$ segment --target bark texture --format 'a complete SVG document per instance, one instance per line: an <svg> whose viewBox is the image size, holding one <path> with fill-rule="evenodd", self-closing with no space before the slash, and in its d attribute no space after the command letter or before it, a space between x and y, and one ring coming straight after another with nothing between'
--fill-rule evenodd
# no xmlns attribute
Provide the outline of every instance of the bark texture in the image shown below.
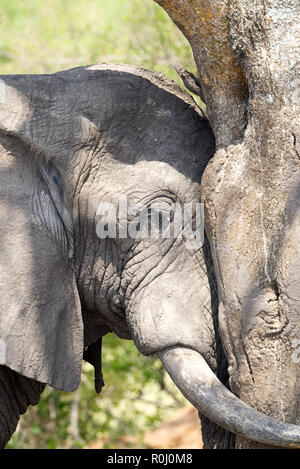
<svg viewBox="0 0 300 469"><path fill-rule="evenodd" d="M218 286L220 331L229 364L230 386L234 393L251 406L282 421L300 424L299 365L295 359L293 346L300 337L299 313L300 309L299 276L300 245L298 240L300 227L299 114L299 0L157 0L190 42L197 67L199 79L205 98L209 119L216 138L217 149L202 178L202 197L206 210L206 229L212 250ZM236 447L255 446L238 437Z"/></svg>
<svg viewBox="0 0 300 469"><path fill-rule="evenodd" d="M242 138L245 128L248 91L246 79L244 71L232 48L230 40L230 34L227 16L230 2L222 0L158 0L157 2L167 11L171 18L190 42L193 52L210 121L216 138L217 146L222 146L238 141Z"/></svg>

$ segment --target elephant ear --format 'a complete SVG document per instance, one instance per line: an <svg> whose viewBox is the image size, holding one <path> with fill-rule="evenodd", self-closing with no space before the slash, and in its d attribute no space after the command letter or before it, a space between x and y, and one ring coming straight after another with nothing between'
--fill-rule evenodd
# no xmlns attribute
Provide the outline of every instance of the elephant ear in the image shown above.
<svg viewBox="0 0 300 469"><path fill-rule="evenodd" d="M0 363L28 378L32 378L42 383L47 383L57 389L71 391L79 387L83 349L83 327L80 303L74 276L72 256L72 218L65 202L61 171L53 161L46 161L44 156L37 154L14 136L0 133L0 310Z"/></svg>

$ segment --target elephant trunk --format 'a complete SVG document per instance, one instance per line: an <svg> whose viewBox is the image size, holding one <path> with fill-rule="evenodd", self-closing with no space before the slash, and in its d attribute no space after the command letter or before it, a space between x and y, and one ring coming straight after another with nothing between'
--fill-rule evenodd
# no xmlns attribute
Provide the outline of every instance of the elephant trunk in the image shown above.
<svg viewBox="0 0 300 469"><path fill-rule="evenodd" d="M236 434L257 442L270 445L293 448L300 448L300 426L280 422L253 409L236 397L220 382L200 354L194 350L183 347L171 347L159 352L159 356L166 370L176 385L187 399L205 416L222 427Z"/></svg>
<svg viewBox="0 0 300 469"><path fill-rule="evenodd" d="M0 449L4 448L14 432L17 426L20 415L24 413L29 405L37 405L39 401L41 392L42 393L46 385L26 377L19 374L5 366L0 366Z"/></svg>
<svg viewBox="0 0 300 469"><path fill-rule="evenodd" d="M214 373L217 367L215 351L215 331L212 319L212 308L213 296L208 284L208 273L204 262L188 253L177 255L164 271L155 271L149 275L133 289L126 310L127 321L134 341L139 351L146 355L159 354L161 361L174 382L184 395L203 415L216 424L246 439L266 445L300 448L300 426L286 423L268 416L248 405L236 396L220 382Z"/></svg>

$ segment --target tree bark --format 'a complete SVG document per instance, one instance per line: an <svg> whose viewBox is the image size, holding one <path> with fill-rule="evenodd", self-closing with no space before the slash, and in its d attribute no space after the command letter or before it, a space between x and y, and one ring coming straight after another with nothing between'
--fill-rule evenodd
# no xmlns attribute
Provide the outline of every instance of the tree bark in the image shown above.
<svg viewBox="0 0 300 469"><path fill-rule="evenodd" d="M232 48L228 21L227 16L229 9L229 1L219 0L156 0L166 11L188 40L192 49L207 108L208 116L216 138L217 147L224 146L240 141L243 137L246 121L246 111L248 96L248 89L244 71Z"/></svg>

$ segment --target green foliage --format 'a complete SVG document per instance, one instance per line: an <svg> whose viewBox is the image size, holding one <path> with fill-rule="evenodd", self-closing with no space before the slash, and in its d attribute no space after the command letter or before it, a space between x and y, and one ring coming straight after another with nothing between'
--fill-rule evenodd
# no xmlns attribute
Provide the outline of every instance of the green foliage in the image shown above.
<svg viewBox="0 0 300 469"><path fill-rule="evenodd" d="M182 84L173 68L173 62L180 62L185 67L195 72L191 51L187 42L162 9L151 0L50 0L43 2L36 0L0 0L0 21L2 33L0 37L0 73L49 73L81 65L106 62L115 63L129 63L162 72L178 83ZM143 432L155 427L173 411L176 406L182 405L183 398L166 376L158 359L147 359L140 354L131 342L123 341L110 334L104 338L103 369L106 385L99 397L95 392L93 384L93 371L89 365L84 365L79 391L72 393L57 392L47 387L38 406L32 408L22 417L18 430L9 444L8 448L49 448L86 447L89 441L101 438L103 447L115 448L121 445L128 446L132 444L143 446ZM138 440L133 442L132 435Z"/></svg>
<svg viewBox="0 0 300 469"><path fill-rule="evenodd" d="M0 16L1 30L6 32L0 36L0 59L1 73L46 73L82 65L105 62L120 63L129 63L161 71L173 79L178 80L176 73L173 69L173 62L180 60L183 65L193 68L192 56L188 43L163 10L152 0L87 0L50 0L43 2L36 0L0 0Z"/></svg>
<svg viewBox="0 0 300 469"><path fill-rule="evenodd" d="M173 412L175 408L180 406L184 403L184 399L167 376L159 360L155 358L147 358L142 356L133 345L131 341L125 341L118 339L114 334L109 334L103 338L103 370L104 380L106 384L99 396L94 391L94 376L93 369L89 364L84 364L81 384L78 391L74 393L67 393L59 392L47 387L38 406L30 408L28 412L22 417L17 431L8 444L8 448L47 448L45 449L87 447L90 441L100 441L100 446L106 448L129 447L133 446L143 447L143 434L156 426Z"/></svg>

